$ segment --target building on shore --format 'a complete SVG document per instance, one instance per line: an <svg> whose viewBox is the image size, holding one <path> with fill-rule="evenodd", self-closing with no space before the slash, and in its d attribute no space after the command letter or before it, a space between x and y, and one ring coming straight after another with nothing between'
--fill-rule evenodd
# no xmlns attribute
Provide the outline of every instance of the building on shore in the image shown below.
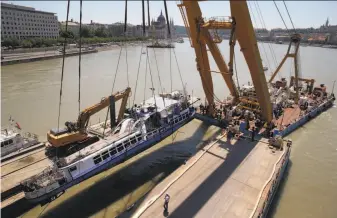
<svg viewBox="0 0 337 218"><path fill-rule="evenodd" d="M161 12L156 21L152 20L150 27L149 26L148 36L157 39L167 39L169 38L169 34L167 25L166 18L163 16L162 11ZM174 39L176 37L174 23L172 19L169 22L170 30L171 34L171 38Z"/></svg>
<svg viewBox="0 0 337 218"><path fill-rule="evenodd" d="M13 4L1 3L1 35L2 41L8 39L20 39L18 40L29 38L49 38L54 39L58 38L59 34L58 21L57 17L54 13L42 11L35 10L35 8L16 5Z"/></svg>
<svg viewBox="0 0 337 218"><path fill-rule="evenodd" d="M59 29L63 31L65 31L66 27L67 22L68 23L68 25L67 30L73 33L75 37L76 36L79 36L80 24L72 19L70 21L66 22L66 21L59 22Z"/></svg>
<svg viewBox="0 0 337 218"><path fill-rule="evenodd" d="M88 24L83 24L83 26L88 28L89 29L93 32L94 32L98 29L100 28L109 29L107 28L111 25L107 24L103 24L95 22L94 23L92 19L91 22Z"/></svg>

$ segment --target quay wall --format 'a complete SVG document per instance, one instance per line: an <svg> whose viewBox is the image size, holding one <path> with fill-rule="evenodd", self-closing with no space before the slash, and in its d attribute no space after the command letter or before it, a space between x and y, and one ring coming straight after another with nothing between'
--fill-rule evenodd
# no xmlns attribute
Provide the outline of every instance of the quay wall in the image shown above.
<svg viewBox="0 0 337 218"><path fill-rule="evenodd" d="M11 65L14 64L31 62L45 60L51 59L62 58L63 56L63 54L59 54L55 55L54 54L52 55L47 55L45 56L43 55L35 57L23 58L21 60L21 58L10 60L2 60L1 62L1 66ZM86 54L95 53L99 51L97 50L91 50L89 51L82 51L82 55ZM70 53L66 53L65 56L67 57L71 56L75 56L79 55L79 52L74 52Z"/></svg>

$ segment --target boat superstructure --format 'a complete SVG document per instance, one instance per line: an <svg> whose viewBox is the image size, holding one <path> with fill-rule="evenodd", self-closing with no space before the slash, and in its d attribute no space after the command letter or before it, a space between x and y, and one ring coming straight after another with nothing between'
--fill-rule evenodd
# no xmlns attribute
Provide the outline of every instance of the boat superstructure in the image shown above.
<svg viewBox="0 0 337 218"><path fill-rule="evenodd" d="M39 143L37 135L29 132L22 132L20 127L16 122L16 126L11 125L10 127L2 129L1 132L1 139L0 137L1 145L1 157L5 156L17 151L30 147Z"/></svg>
<svg viewBox="0 0 337 218"><path fill-rule="evenodd" d="M38 201L55 196L55 195L101 171L119 163L134 154L150 146L171 134L191 119L194 115L195 111L186 95L179 91L175 91L171 93L154 96L134 107L126 110L122 120L115 125L111 125L111 121L103 122L92 126L85 129L86 138L68 145L59 147L56 151L61 150L49 155L50 160L53 162L53 166L48 168L41 173L22 182L23 188L27 199L33 201Z"/></svg>
<svg viewBox="0 0 337 218"><path fill-rule="evenodd" d="M175 48L174 44L170 43L165 43L156 41L150 45L149 45L146 47L153 48Z"/></svg>

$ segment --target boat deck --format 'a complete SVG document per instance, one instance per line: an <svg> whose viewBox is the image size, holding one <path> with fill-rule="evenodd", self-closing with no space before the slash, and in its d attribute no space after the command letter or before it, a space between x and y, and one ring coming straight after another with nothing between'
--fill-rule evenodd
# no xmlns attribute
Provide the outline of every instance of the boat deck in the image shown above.
<svg viewBox="0 0 337 218"><path fill-rule="evenodd" d="M284 114L279 117L275 122L275 125L278 127L283 126L285 127L291 124L297 120L300 116L301 110L297 105L295 105L291 108L287 108L284 110Z"/></svg>
<svg viewBox="0 0 337 218"><path fill-rule="evenodd" d="M170 195L170 200L168 208L169 213L163 216L182 217L249 217L255 210L254 217L258 214L261 208L258 204L266 199L265 190L272 175L276 174L281 165L277 163L284 158L287 147L282 151L269 148L265 141L252 141L243 140L227 142L225 137L212 144L207 145L204 149L200 151L185 164L179 168L153 189L139 206L133 217L160 217L163 213L163 209L164 197L166 193Z"/></svg>

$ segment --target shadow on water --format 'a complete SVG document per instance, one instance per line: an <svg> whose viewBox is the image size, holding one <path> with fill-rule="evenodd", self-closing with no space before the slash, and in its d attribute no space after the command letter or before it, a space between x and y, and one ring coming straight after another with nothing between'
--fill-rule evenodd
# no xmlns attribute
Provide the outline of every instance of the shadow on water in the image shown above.
<svg viewBox="0 0 337 218"><path fill-rule="evenodd" d="M252 142L248 140L245 144L236 146L237 145L231 145L225 142L220 142L220 147L227 150L228 152L226 159L205 181L188 196L184 202L177 207L174 211L170 212L170 217L194 217L197 213L207 202L214 194L224 183L230 176L234 171L247 156L252 150L258 142L256 141Z"/></svg>
<svg viewBox="0 0 337 218"><path fill-rule="evenodd" d="M203 138L210 126L203 123L193 134L192 136L162 147L131 163L127 166L122 168L116 172L98 181L91 186L61 202L57 205L45 211L41 217L88 217L102 210L118 200L122 198L147 182L152 180L156 175L163 174L162 179L171 173L181 165L192 155L197 151L196 145L210 140L203 141ZM28 203L25 199L22 199L2 209L2 215L5 217L17 217L22 215L36 206ZM220 134L217 130L211 137ZM125 202L125 211L128 202Z"/></svg>
<svg viewBox="0 0 337 218"><path fill-rule="evenodd" d="M281 181L277 191L275 194L274 198L271 205L267 215L267 218L271 218L275 216L277 209L277 207L281 199L283 192L284 194L284 189L287 181L289 177L289 173L291 169L292 165L292 161L290 160L288 161L287 167L284 173L284 175Z"/></svg>

